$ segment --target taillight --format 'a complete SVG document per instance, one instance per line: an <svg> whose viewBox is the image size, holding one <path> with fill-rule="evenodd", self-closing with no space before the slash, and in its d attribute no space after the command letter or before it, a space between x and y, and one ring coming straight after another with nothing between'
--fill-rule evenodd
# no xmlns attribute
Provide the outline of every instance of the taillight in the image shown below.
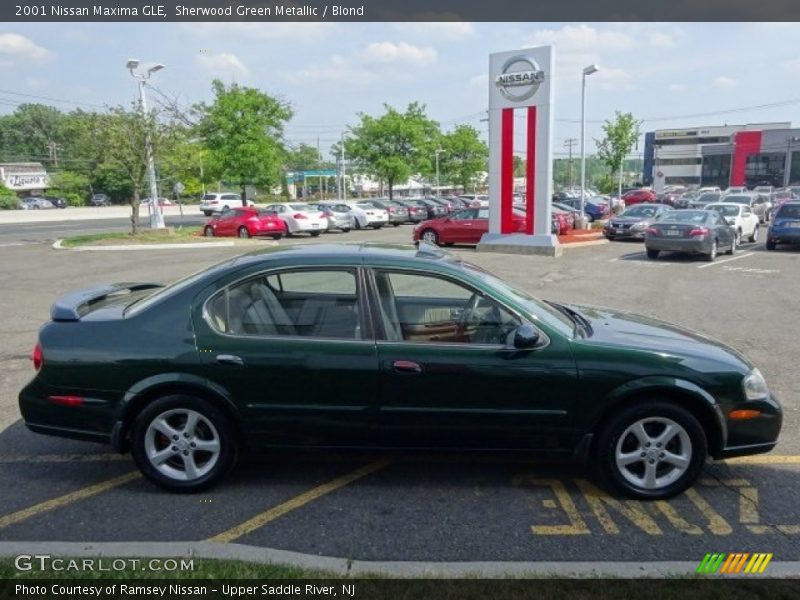
<svg viewBox="0 0 800 600"><path fill-rule="evenodd" d="M40 370L43 364L43 355L41 347L38 342L35 346L31 355L31 359L34 367L37 372Z"/></svg>
<svg viewBox="0 0 800 600"><path fill-rule="evenodd" d="M659 236L659 231L657 228L651 227L646 230L646 233L657 236L658 234Z"/></svg>
<svg viewBox="0 0 800 600"><path fill-rule="evenodd" d="M689 233L690 236L702 236L707 234L711 232L708 228L702 227L704 228L698 228L692 229Z"/></svg>
<svg viewBox="0 0 800 600"><path fill-rule="evenodd" d="M307 218L306 215L305 215L301 213L296 213L298 214L293 215L293 218L298 219L305 219Z"/></svg>
<svg viewBox="0 0 800 600"><path fill-rule="evenodd" d="M49 402L60 405L65 406L80 406L84 404L85 400L83 397L78 396L64 395L65 396L57 395L47 397Z"/></svg>
<svg viewBox="0 0 800 600"><path fill-rule="evenodd" d="M209 203L214 204L219 204L219 201L217 200L213 200Z"/></svg>

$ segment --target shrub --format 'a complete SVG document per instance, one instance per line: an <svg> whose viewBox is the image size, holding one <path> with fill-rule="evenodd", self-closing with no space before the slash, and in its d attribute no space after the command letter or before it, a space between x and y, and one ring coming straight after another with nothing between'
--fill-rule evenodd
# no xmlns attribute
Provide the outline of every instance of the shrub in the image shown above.
<svg viewBox="0 0 800 600"><path fill-rule="evenodd" d="M0 195L0 210L10 210L17 209L19 205L19 199L15 196Z"/></svg>

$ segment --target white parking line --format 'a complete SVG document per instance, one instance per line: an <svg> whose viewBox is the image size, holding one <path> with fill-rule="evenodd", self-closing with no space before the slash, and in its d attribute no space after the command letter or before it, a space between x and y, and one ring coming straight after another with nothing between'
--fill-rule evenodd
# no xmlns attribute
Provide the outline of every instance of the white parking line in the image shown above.
<svg viewBox="0 0 800 600"><path fill-rule="evenodd" d="M756 253L752 252L750 253L733 257L731 258L717 261L708 263L703 265L699 265L697 268L701 269L733 261L752 256Z"/></svg>

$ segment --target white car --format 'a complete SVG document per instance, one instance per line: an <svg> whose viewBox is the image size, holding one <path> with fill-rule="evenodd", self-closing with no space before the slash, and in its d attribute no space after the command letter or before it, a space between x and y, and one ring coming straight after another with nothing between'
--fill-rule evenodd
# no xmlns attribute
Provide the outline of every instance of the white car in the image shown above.
<svg viewBox="0 0 800 600"><path fill-rule="evenodd" d="M272 204L267 207L268 211L274 213L286 223L287 233L291 234L303 232L307 232L314 237L318 236L328 228L328 220L326 215L317 207L304 203L296 202L278 203Z"/></svg>
<svg viewBox="0 0 800 600"><path fill-rule="evenodd" d="M224 212L238 206L243 206L241 196L236 193L225 192L221 193L206 193L202 198L200 206L200 210L207 216L218 213ZM254 202L248 200L248 206L255 206Z"/></svg>
<svg viewBox="0 0 800 600"><path fill-rule="evenodd" d="M719 193L722 191L719 186L703 186L705 187L700 187L697 191L698 195L700 195L706 193Z"/></svg>
<svg viewBox="0 0 800 600"><path fill-rule="evenodd" d="M727 202L721 202L705 205L704 210L716 210L729 224L735 228L735 245L737 246L741 244L743 238L746 238L748 242L756 242L758 238L759 224L759 218L748 205L739 203Z"/></svg>
<svg viewBox="0 0 800 600"><path fill-rule="evenodd" d="M359 202L357 201L349 205L360 209L363 213L363 219L358 212L353 212L356 218L357 228L370 227L378 229L389 223L389 216L387 211L376 207L368 202Z"/></svg>

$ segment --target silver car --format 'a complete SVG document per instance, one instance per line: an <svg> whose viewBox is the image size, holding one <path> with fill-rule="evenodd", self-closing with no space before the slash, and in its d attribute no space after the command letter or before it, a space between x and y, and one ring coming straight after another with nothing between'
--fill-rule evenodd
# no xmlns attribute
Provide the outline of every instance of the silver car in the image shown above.
<svg viewBox="0 0 800 600"><path fill-rule="evenodd" d="M315 206L324 213L328 221L327 231L331 231L337 229L343 232L348 232L355 227L355 219L348 206L340 203L336 203L318 202Z"/></svg>

